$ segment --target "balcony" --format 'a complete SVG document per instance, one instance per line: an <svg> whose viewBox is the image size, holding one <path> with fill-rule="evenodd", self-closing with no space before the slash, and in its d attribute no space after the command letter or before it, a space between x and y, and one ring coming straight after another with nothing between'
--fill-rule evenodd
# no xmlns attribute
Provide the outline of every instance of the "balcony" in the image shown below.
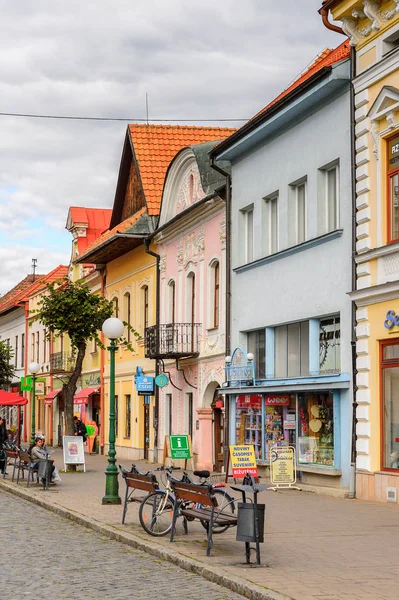
<svg viewBox="0 0 399 600"><path fill-rule="evenodd" d="M175 359L191 357L195 357L199 355L199 333L201 324L195 323L177 323L173 324L162 324L158 326L152 326L145 329L145 357L155 359Z"/></svg>
<svg viewBox="0 0 399 600"><path fill-rule="evenodd" d="M54 374L59 373L72 373L74 370L76 358L75 356L65 352L58 352L50 354L50 373Z"/></svg>

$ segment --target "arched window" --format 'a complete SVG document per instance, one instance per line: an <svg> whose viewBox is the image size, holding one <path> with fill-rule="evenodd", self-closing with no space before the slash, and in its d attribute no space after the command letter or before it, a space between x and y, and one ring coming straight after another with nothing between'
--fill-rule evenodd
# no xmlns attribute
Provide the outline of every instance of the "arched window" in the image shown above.
<svg viewBox="0 0 399 600"><path fill-rule="evenodd" d="M125 293L124 296L124 319L128 325L129 326L131 326L131 302L130 293ZM126 337L129 343L131 340L131 332L129 327L127 327L127 332Z"/></svg>
<svg viewBox="0 0 399 600"><path fill-rule="evenodd" d="M112 300L112 301L114 305L114 315L117 319L119 316L119 302L117 297L114 297Z"/></svg>
<svg viewBox="0 0 399 600"><path fill-rule="evenodd" d="M169 322L174 325L175 324L176 314L176 290L175 281L171 280L168 285L169 290Z"/></svg>
<svg viewBox="0 0 399 600"><path fill-rule="evenodd" d="M219 262L215 262L213 266L213 327L216 328L219 326L219 317L220 295L220 271Z"/></svg>

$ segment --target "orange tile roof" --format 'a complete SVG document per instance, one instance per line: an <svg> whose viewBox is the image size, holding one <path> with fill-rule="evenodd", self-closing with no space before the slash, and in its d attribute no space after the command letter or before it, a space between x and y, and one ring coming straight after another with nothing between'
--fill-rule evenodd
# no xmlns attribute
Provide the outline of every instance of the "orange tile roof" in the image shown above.
<svg viewBox="0 0 399 600"><path fill-rule="evenodd" d="M42 276L29 287L25 292L20 300L21 301L25 301L34 294L38 292L44 288L46 284L65 278L68 274L69 266L59 265L54 269L46 275Z"/></svg>
<svg viewBox="0 0 399 600"><path fill-rule="evenodd" d="M67 227L70 220L74 224L82 224L87 226L86 237L77 237L77 243L79 255L83 254L86 250L102 233L108 229L112 213L112 209L77 207L74 206L69 208Z"/></svg>
<svg viewBox="0 0 399 600"><path fill-rule="evenodd" d="M96 248L100 246L106 241L114 236L115 234L124 232L132 226L146 211L145 207L144 207L132 216L126 219L122 222L110 230L108 230L103 233L85 250L84 255L87 254Z"/></svg>
<svg viewBox="0 0 399 600"><path fill-rule="evenodd" d="M138 164L143 188L145 195L148 212L150 216L159 214L163 187L166 173L171 161L179 151L185 147L211 141L225 139L237 130L229 128L169 125L160 125L130 124L129 129L132 144Z"/></svg>
<svg viewBox="0 0 399 600"><path fill-rule="evenodd" d="M19 302L24 296L28 289L39 279L43 278L45 276L37 274L35 275L32 274L27 276L8 292L0 298L0 314L6 312L12 308L17 307Z"/></svg>
<svg viewBox="0 0 399 600"><path fill-rule="evenodd" d="M326 48L301 75L280 94L253 117L251 118L249 122L256 117L264 112L304 82L323 68L350 57L350 49L349 40L346 40L335 49L330 49Z"/></svg>

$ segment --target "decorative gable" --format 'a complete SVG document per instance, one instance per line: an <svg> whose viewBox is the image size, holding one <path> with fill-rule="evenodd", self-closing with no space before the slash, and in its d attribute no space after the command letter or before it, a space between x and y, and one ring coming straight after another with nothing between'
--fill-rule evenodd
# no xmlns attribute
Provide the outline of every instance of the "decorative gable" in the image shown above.
<svg viewBox="0 0 399 600"><path fill-rule="evenodd" d="M385 117L389 123L389 119L388 115L399 110L399 89L391 86L384 86L378 95L371 108L368 115L372 121L379 121Z"/></svg>

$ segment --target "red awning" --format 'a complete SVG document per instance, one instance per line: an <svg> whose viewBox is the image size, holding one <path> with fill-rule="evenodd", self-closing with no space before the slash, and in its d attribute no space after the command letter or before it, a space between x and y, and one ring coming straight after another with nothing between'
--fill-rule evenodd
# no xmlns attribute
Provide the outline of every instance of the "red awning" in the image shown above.
<svg viewBox="0 0 399 600"><path fill-rule="evenodd" d="M88 402L89 397L93 394L98 393L100 388L98 387L86 387L88 388L84 388L77 393L74 397L74 404L87 404Z"/></svg>
<svg viewBox="0 0 399 600"><path fill-rule="evenodd" d="M48 392L44 399L44 404L46 404L51 405L53 401L62 390L60 389L56 390L55 390Z"/></svg>
<svg viewBox="0 0 399 600"><path fill-rule="evenodd" d="M7 392L3 390L0 390L0 405L5 406L19 406L26 405L28 402L27 398L25 398L15 393Z"/></svg>

